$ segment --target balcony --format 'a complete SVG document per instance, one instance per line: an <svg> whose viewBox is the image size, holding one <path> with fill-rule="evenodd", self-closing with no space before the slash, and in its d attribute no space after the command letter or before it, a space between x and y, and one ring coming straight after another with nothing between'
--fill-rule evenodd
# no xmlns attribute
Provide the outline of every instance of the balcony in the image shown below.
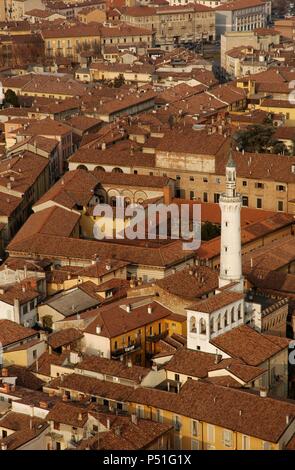
<svg viewBox="0 0 295 470"><path fill-rule="evenodd" d="M147 335L146 337L146 341L149 342L156 342L160 340L165 338L168 334L168 330L166 330L162 332L157 334Z"/></svg>
<svg viewBox="0 0 295 470"><path fill-rule="evenodd" d="M113 359L117 359L121 356L127 355L141 349L141 342L139 341L132 343L122 348L116 349L113 351L112 352L112 357Z"/></svg>

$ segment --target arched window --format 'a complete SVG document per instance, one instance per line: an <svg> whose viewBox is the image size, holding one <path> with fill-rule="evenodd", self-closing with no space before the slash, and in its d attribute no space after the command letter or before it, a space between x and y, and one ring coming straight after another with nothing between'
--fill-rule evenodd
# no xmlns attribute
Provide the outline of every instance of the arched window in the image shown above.
<svg viewBox="0 0 295 470"><path fill-rule="evenodd" d="M95 171L100 171L105 172L105 171L104 167L100 166L96 166L98 167L95 167Z"/></svg>
<svg viewBox="0 0 295 470"><path fill-rule="evenodd" d="M115 173L123 173L123 170L121 168L117 167L116 167L112 169L112 172Z"/></svg>
<svg viewBox="0 0 295 470"><path fill-rule="evenodd" d="M127 197L125 197L124 200L124 206L125 208L129 205L131 204L131 199Z"/></svg>
<svg viewBox="0 0 295 470"><path fill-rule="evenodd" d="M190 332L192 333L196 333L197 331L196 324L196 320L194 316L193 315L190 319Z"/></svg>
<svg viewBox="0 0 295 470"><path fill-rule="evenodd" d="M224 323L223 321L224 327L226 327L228 326L228 311L226 310L224 314Z"/></svg>
<svg viewBox="0 0 295 470"><path fill-rule="evenodd" d="M235 321L235 311L234 307L232 307L231 312L231 322L234 323Z"/></svg>
<svg viewBox="0 0 295 470"><path fill-rule="evenodd" d="M79 165L77 168L77 169L82 170L88 171L87 167L84 165Z"/></svg>
<svg viewBox="0 0 295 470"><path fill-rule="evenodd" d="M221 328L221 320L220 313L217 318L217 330L220 330Z"/></svg>
<svg viewBox="0 0 295 470"><path fill-rule="evenodd" d="M238 318L239 320L242 319L242 315L241 304L239 304L238 309Z"/></svg>
<svg viewBox="0 0 295 470"><path fill-rule="evenodd" d="M114 196L113 195L110 199L110 204L112 207L116 207L116 197Z"/></svg>
<svg viewBox="0 0 295 470"><path fill-rule="evenodd" d="M210 334L213 334L214 332L214 320L212 317L210 320Z"/></svg>
<svg viewBox="0 0 295 470"><path fill-rule="evenodd" d="M206 332L206 322L203 317L202 319L201 317L199 324L199 328L200 334L204 334L205 336Z"/></svg>

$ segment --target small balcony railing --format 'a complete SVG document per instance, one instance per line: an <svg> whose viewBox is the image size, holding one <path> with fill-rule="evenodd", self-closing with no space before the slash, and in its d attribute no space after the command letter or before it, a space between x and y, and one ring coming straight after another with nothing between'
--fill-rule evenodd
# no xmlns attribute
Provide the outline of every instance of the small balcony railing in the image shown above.
<svg viewBox="0 0 295 470"><path fill-rule="evenodd" d="M160 340L165 338L168 334L168 330L166 330L157 334L147 335L146 337L146 341L149 342L156 342Z"/></svg>
<svg viewBox="0 0 295 470"><path fill-rule="evenodd" d="M136 351L140 349L141 347L141 342L139 341L131 343L130 344L122 348L116 349L113 351L112 352L112 358L116 359L123 355L127 355Z"/></svg>

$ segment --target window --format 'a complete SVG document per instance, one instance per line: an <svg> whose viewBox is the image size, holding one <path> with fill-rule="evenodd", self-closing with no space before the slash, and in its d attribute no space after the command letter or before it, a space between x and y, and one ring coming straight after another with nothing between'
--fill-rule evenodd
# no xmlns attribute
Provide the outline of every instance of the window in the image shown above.
<svg viewBox="0 0 295 470"><path fill-rule="evenodd" d="M37 357L37 350L33 350L33 358L36 359Z"/></svg>
<svg viewBox="0 0 295 470"><path fill-rule="evenodd" d="M180 377L179 374L174 374L175 381L178 382L180 381Z"/></svg>
<svg viewBox="0 0 295 470"><path fill-rule="evenodd" d="M200 322L199 330L200 328L200 334L206 335L206 322L203 317L202 319L201 317Z"/></svg>
<svg viewBox="0 0 295 470"><path fill-rule="evenodd" d="M117 403L117 410L123 410L123 404L121 403Z"/></svg>
<svg viewBox="0 0 295 470"><path fill-rule="evenodd" d="M214 332L214 321L212 317L210 320L210 333L213 334Z"/></svg>
<svg viewBox="0 0 295 470"><path fill-rule="evenodd" d="M268 442L263 442L262 445L262 449L265 450L271 450L271 444Z"/></svg>
<svg viewBox="0 0 295 470"><path fill-rule="evenodd" d="M28 312L28 305L27 304L23 306L23 314L27 314Z"/></svg>
<svg viewBox="0 0 295 470"><path fill-rule="evenodd" d="M257 198L256 201L256 207L259 209L263 208L262 207L262 199L261 198Z"/></svg>
<svg viewBox="0 0 295 470"><path fill-rule="evenodd" d="M276 188L276 190L280 192L284 192L286 191L286 187L283 185L277 185Z"/></svg>
<svg viewBox="0 0 295 470"><path fill-rule="evenodd" d="M191 180L189 181L194 181L194 177L192 176L191 175L189 179Z"/></svg>
<svg viewBox="0 0 295 470"><path fill-rule="evenodd" d="M255 188L258 189L263 189L264 188L264 184L260 182L256 182L255 184Z"/></svg>
<svg viewBox="0 0 295 470"><path fill-rule="evenodd" d="M192 436L198 436L198 421L194 420L192 420L191 423L191 432Z"/></svg>
<svg viewBox="0 0 295 470"><path fill-rule="evenodd" d="M144 407L140 405L137 405L136 408L136 415L140 418L144 418Z"/></svg>
<svg viewBox="0 0 295 470"><path fill-rule="evenodd" d="M242 317L241 304L239 304L238 309L238 318L239 320L243 318Z"/></svg>
<svg viewBox="0 0 295 470"><path fill-rule="evenodd" d="M6 430L2 430L2 438L3 438L7 437L7 431Z"/></svg>
<svg viewBox="0 0 295 470"><path fill-rule="evenodd" d="M92 429L93 429L94 432L98 432L98 428L99 429L97 425L93 425Z"/></svg>
<svg viewBox="0 0 295 470"><path fill-rule="evenodd" d="M174 428L176 432L179 432L181 427L181 422L179 416L175 415L173 417L173 422Z"/></svg>
<svg viewBox="0 0 295 470"><path fill-rule="evenodd" d="M61 443L60 442L56 442L56 450L61 450Z"/></svg>
<svg viewBox="0 0 295 470"><path fill-rule="evenodd" d="M249 436L243 435L242 438L242 449L245 450L249 450L250 448L250 440Z"/></svg>
<svg viewBox="0 0 295 470"><path fill-rule="evenodd" d="M208 202L208 194L209 193L205 192L203 194L203 202Z"/></svg>
<svg viewBox="0 0 295 470"><path fill-rule="evenodd" d="M160 423L164 422L163 421L163 416L161 410L157 409L156 412L156 421Z"/></svg>
<svg viewBox="0 0 295 470"><path fill-rule="evenodd" d="M234 323L235 321L235 314L234 307L232 307L231 312L231 322Z"/></svg>
<svg viewBox="0 0 295 470"><path fill-rule="evenodd" d="M233 435L232 431L225 429L223 431L223 442L224 446L228 447L232 447Z"/></svg>
<svg viewBox="0 0 295 470"><path fill-rule="evenodd" d="M284 211L284 202L282 201L278 201L277 204L278 211Z"/></svg>
<svg viewBox="0 0 295 470"><path fill-rule="evenodd" d="M204 183L208 183L208 178L207 177L203 177L203 181Z"/></svg>
<svg viewBox="0 0 295 470"><path fill-rule="evenodd" d="M220 315L219 313L217 320L217 330L220 330L221 328L221 320Z"/></svg>
<svg viewBox="0 0 295 470"><path fill-rule="evenodd" d="M193 333L197 333L196 324L196 320L194 316L192 316L190 320L190 332Z"/></svg>
<svg viewBox="0 0 295 470"><path fill-rule="evenodd" d="M180 437L176 435L175 437L174 435L174 449L179 450L181 450L181 439Z"/></svg>
<svg viewBox="0 0 295 470"><path fill-rule="evenodd" d="M242 196L242 206L247 207L248 207L249 202L248 201L248 196Z"/></svg>
<svg viewBox="0 0 295 470"><path fill-rule="evenodd" d="M247 185L247 181L243 180L242 184L245 188Z"/></svg>
<svg viewBox="0 0 295 470"><path fill-rule="evenodd" d="M180 180L182 178L178 175L176 175L176 180Z"/></svg>
<svg viewBox="0 0 295 470"><path fill-rule="evenodd" d="M227 327L228 325L228 312L226 311L224 315L224 327Z"/></svg>
<svg viewBox="0 0 295 470"><path fill-rule="evenodd" d="M216 183L219 184L220 184L221 180L220 178L216 178Z"/></svg>
<svg viewBox="0 0 295 470"><path fill-rule="evenodd" d="M218 193L214 193L214 203L219 203L220 194Z"/></svg>
<svg viewBox="0 0 295 470"><path fill-rule="evenodd" d="M34 308L34 301L31 301L30 304L30 310L33 310Z"/></svg>
<svg viewBox="0 0 295 470"><path fill-rule="evenodd" d="M190 200L191 200L195 199L195 195L194 191L190 191Z"/></svg>
<svg viewBox="0 0 295 470"><path fill-rule="evenodd" d="M207 439L208 443L214 443L215 441L215 430L213 425L209 424L207 424Z"/></svg>
<svg viewBox="0 0 295 470"><path fill-rule="evenodd" d="M191 439L191 449L194 450L199 450L199 444L198 440L194 439Z"/></svg>

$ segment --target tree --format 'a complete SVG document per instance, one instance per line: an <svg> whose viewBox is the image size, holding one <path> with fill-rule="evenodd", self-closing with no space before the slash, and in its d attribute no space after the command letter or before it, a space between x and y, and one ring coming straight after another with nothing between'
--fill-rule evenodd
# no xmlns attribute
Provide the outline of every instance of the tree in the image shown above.
<svg viewBox="0 0 295 470"><path fill-rule="evenodd" d="M43 328L46 330L52 330L52 326L53 322L52 317L51 315L45 315L42 319Z"/></svg>
<svg viewBox="0 0 295 470"><path fill-rule="evenodd" d="M12 105L14 107L19 107L19 101L17 96L13 90L9 89L5 92L5 103Z"/></svg>
<svg viewBox="0 0 295 470"><path fill-rule="evenodd" d="M278 16L283 16L287 13L289 4L290 3L286 0L273 0L272 7L272 12Z"/></svg>
<svg viewBox="0 0 295 470"><path fill-rule="evenodd" d="M245 129L238 131L235 135L235 140L239 150L243 150L247 152L269 153L271 150L271 148L278 142L272 138L275 130L272 126L268 125L251 125Z"/></svg>
<svg viewBox="0 0 295 470"><path fill-rule="evenodd" d="M289 149L288 148L283 142L277 141L276 141L273 146L272 149L272 153L276 154L287 155L287 156L290 155Z"/></svg>
<svg viewBox="0 0 295 470"><path fill-rule="evenodd" d="M119 76L117 77L115 77L114 82L114 87L117 88L118 88L125 84L125 80L123 74L119 74Z"/></svg>
<svg viewBox="0 0 295 470"><path fill-rule="evenodd" d="M221 232L220 227L214 224L209 221L207 221L203 223L201 229L201 237L202 241L207 241L220 235Z"/></svg>

